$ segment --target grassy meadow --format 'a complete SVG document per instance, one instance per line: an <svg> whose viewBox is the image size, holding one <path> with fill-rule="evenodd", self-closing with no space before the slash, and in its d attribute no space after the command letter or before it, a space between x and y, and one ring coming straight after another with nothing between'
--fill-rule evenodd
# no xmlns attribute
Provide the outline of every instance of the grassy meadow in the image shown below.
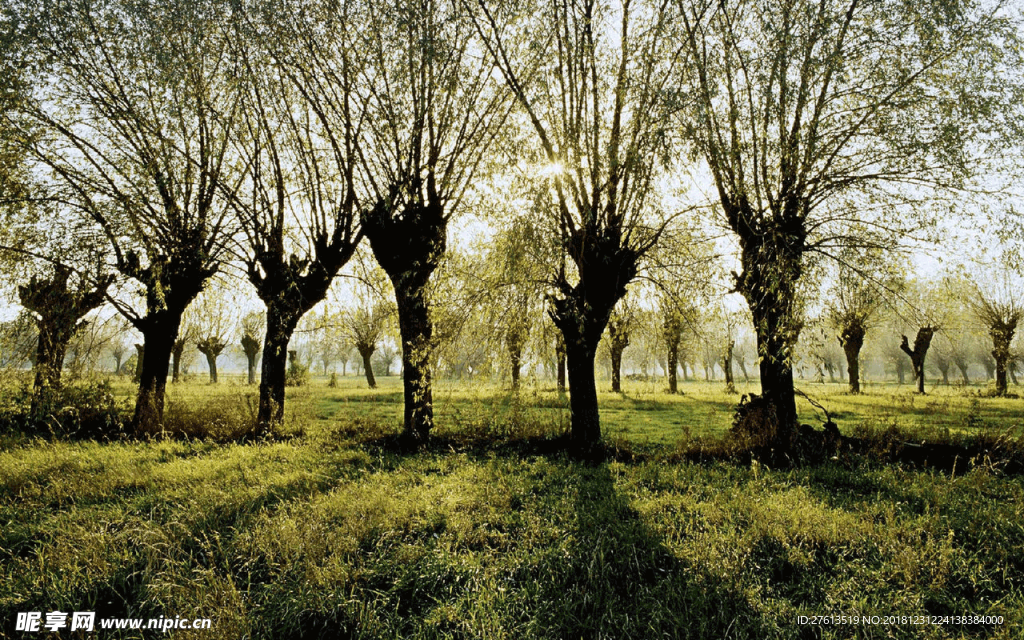
<svg viewBox="0 0 1024 640"><path fill-rule="evenodd" d="M683 383L681 396L663 393L664 382L625 382L624 394L601 393L605 438L627 454L600 463L577 461L542 443L568 427L567 401L548 386L527 384L517 397L496 386L440 382L435 392L438 446L406 454L386 444L399 425L402 411L399 379L384 377L372 392L358 377L341 378L335 389L321 379L289 390L286 430L276 442L242 443L236 441L255 411L254 389L228 376L216 387L195 381L169 387L167 423L190 437L112 441L27 434L11 428L0 436L0 637L34 637L13 630L17 611L96 611L99 617L209 617L214 621L209 631L95 631L94 638L815 638L1024 638L1024 479L985 460L966 461L956 474L889 464L861 455L790 469L772 469L753 461L688 462L677 454L696 442L724 437L740 394L725 394L720 383ZM799 384L849 434L898 426L922 435L990 432L1019 441L1024 423L1024 400L979 397L976 389L935 387L923 398L905 387L870 385L863 396L844 395L841 385ZM1002 625L885 623L884 616L1002 616ZM823 615L879 615L878 623L813 626L798 620ZM116 380L111 387L117 402L130 406L131 384ZM801 418L820 427L822 411L801 399Z"/></svg>

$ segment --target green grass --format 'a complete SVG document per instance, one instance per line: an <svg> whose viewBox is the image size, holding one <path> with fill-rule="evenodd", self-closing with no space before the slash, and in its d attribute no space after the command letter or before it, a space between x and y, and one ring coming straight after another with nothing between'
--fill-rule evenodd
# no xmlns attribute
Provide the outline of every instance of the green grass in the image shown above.
<svg viewBox="0 0 1024 640"><path fill-rule="evenodd" d="M17 611L97 611L101 617L213 617L210 632L171 632L175 638L899 638L1020 637L1024 624L1024 480L980 463L956 477L851 458L827 465L785 470L731 463L691 464L656 455L634 463L581 463L560 455L523 455L501 446L399 454L377 444L375 435L396 430L401 413L398 380L386 377L378 390L362 389L359 379L346 378L336 390L319 381L288 391L290 439L270 444L232 444L200 439L102 443L7 436L0 457L0 636L26 637L12 631ZM736 399L716 385L688 384L683 396L668 396L655 384L629 383L624 394L601 393L603 423L608 437L655 445L726 430ZM826 385L818 400L838 414L841 429L885 421L958 430L1019 427L1022 401L964 397L952 392L915 398L893 388L854 398ZM500 440L563 430L569 414L555 391L527 386L517 399L499 388L440 383L436 395L439 436L466 434ZM188 384L172 387L167 410L213 419L227 411L249 412L253 389L230 382L215 386ZM813 629L797 624L797 616L822 614L923 615L1002 615L1003 626L864 625ZM97 638L155 637L154 633L104 631ZM117 383L117 394L130 397L130 385ZM804 402L801 414L810 421L814 410Z"/></svg>
<svg viewBox="0 0 1024 640"><path fill-rule="evenodd" d="M1024 422L1024 399L976 397L983 387L935 386L924 396L916 395L910 385L870 384L862 395L848 395L845 384L822 384L800 381L796 386L828 411L845 433L866 422L881 426L896 422L902 427L960 431L993 428L1020 433ZM737 393L726 393L722 382L681 382L681 394L668 394L664 381L650 382L623 381L624 393L611 393L608 382L598 382L602 429L607 438L669 446L692 436L721 436L731 427L733 410L743 393L758 393L757 383L737 385ZM435 386L435 413L438 429L458 432L516 421L540 422L555 431L569 427L568 397L558 394L551 383L526 384L516 398L503 387L485 383L464 383L441 380ZM378 377L378 388L370 391L361 377L340 377L338 387L328 387L325 378L314 378L310 385L288 389L289 409L301 413L289 421L306 425L318 421L361 422L395 428L402 420L402 390L400 377ZM240 376L216 386L201 384L168 385L169 406L198 406L217 397L254 413L256 389L243 384ZM825 416L802 396L797 402L801 420L820 428ZM128 400L134 389L122 380L116 388Z"/></svg>

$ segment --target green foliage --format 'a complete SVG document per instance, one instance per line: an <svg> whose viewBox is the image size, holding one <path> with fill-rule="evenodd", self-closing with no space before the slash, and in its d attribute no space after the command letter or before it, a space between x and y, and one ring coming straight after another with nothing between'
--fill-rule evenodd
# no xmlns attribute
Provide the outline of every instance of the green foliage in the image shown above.
<svg viewBox="0 0 1024 640"><path fill-rule="evenodd" d="M7 405L0 414L0 431L19 432L24 434L65 438L88 438L102 440L117 439L124 436L131 415L128 403L116 397L110 384L105 382L90 384L32 390L26 385L13 392L13 402Z"/></svg>
<svg viewBox="0 0 1024 640"><path fill-rule="evenodd" d="M286 386L295 387L302 386L308 384L310 377L309 367L299 362L295 358L291 358L286 373L285 382Z"/></svg>

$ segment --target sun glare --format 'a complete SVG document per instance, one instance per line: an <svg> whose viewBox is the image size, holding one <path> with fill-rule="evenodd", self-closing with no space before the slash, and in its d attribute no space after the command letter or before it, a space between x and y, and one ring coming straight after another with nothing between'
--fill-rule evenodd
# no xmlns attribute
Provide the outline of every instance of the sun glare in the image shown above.
<svg viewBox="0 0 1024 640"><path fill-rule="evenodd" d="M563 163L557 162L542 165L540 172L543 177L552 178L562 175L564 171Z"/></svg>

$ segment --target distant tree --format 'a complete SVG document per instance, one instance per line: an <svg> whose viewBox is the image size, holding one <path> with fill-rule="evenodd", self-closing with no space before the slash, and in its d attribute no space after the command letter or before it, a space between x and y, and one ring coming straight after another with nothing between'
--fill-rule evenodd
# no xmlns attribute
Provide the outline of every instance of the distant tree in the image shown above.
<svg viewBox="0 0 1024 640"><path fill-rule="evenodd" d="M621 392L621 375L622 353L630 343L631 326L634 320L632 310L624 301L624 298L619 300L619 305L612 312L608 321L607 329L609 344L611 371L611 379L612 391L617 393Z"/></svg>
<svg viewBox="0 0 1024 640"><path fill-rule="evenodd" d="M241 330L240 344L247 361L248 381L250 385L256 384L256 364L262 348L262 337L265 331L265 315L257 311L250 311L242 317L240 326Z"/></svg>
<svg viewBox="0 0 1024 640"><path fill-rule="evenodd" d="M678 393L678 385L677 378L679 366L679 352L685 326L685 313L679 309L674 300L662 298L660 302L659 313L662 320L662 335L667 354L666 359L666 370L670 394Z"/></svg>
<svg viewBox="0 0 1024 640"><path fill-rule="evenodd" d="M976 286L970 303L975 313L987 330L993 345L991 355L994 362L995 376L995 394L1004 397L1007 393L1007 372L1011 354L1011 344L1018 324L1024 311L1014 287L1005 286L995 292L986 292Z"/></svg>
<svg viewBox="0 0 1024 640"><path fill-rule="evenodd" d="M120 314L102 313L102 306L84 318L81 329L76 332L69 343L65 365L72 376L80 376L86 373L92 373L101 367L101 360L117 342L123 342L123 336L129 325Z"/></svg>
<svg viewBox="0 0 1024 640"><path fill-rule="evenodd" d="M228 337L236 321L232 305L226 298L230 294L220 285L218 288L209 287L194 301L196 324L196 349L205 356L208 366L210 384L217 384L218 378L217 359L228 345Z"/></svg>
<svg viewBox="0 0 1024 640"><path fill-rule="evenodd" d="M35 388L37 392L60 387L62 369L68 344L75 333L82 327L83 319L88 313L102 304L108 287L113 282L113 277L104 275L94 279L78 277L73 283L71 269L57 264L48 278L33 277L29 283L18 287L19 297L22 305L34 314L38 328L38 342L35 361Z"/></svg>
<svg viewBox="0 0 1024 640"><path fill-rule="evenodd" d="M129 346L125 341L123 337L114 341L111 347L111 355L115 360L115 366L114 373L118 375L122 374L122 366L128 353Z"/></svg>
<svg viewBox="0 0 1024 640"><path fill-rule="evenodd" d="M906 353L911 360L915 378L918 386L918 393L924 394L925 371L924 368L925 360L930 344L935 332L939 328L936 326L927 325L919 328L916 335L912 350L909 344L906 334L901 337L900 349Z"/></svg>
<svg viewBox="0 0 1024 640"><path fill-rule="evenodd" d="M34 366L35 355L38 348L38 331L36 319L27 310L23 310L13 319L0 324L0 366L7 368L21 368L26 363L30 363Z"/></svg>
<svg viewBox="0 0 1024 640"><path fill-rule="evenodd" d="M343 316L344 329L349 341L360 356L365 377L369 388L373 389L377 386L371 361L372 356L377 349L386 332L388 323L394 312L393 307L383 301L378 300L368 307L361 305L354 309L348 310Z"/></svg>
<svg viewBox="0 0 1024 640"><path fill-rule="evenodd" d="M886 296L893 297L899 294L902 281L892 274L891 258L876 250L867 250L848 247L839 252L837 258L838 267L835 272L835 279L828 297L829 302L828 321L838 334L838 341L846 356L849 390L851 394L860 394L860 354L867 333L878 311L882 307Z"/></svg>
<svg viewBox="0 0 1024 640"><path fill-rule="evenodd" d="M172 383L180 382L183 368L187 368L186 363L190 363L194 354L191 353L191 347L196 344L199 339L199 319L196 305L192 304L183 313L178 334L172 347L171 357Z"/></svg>

